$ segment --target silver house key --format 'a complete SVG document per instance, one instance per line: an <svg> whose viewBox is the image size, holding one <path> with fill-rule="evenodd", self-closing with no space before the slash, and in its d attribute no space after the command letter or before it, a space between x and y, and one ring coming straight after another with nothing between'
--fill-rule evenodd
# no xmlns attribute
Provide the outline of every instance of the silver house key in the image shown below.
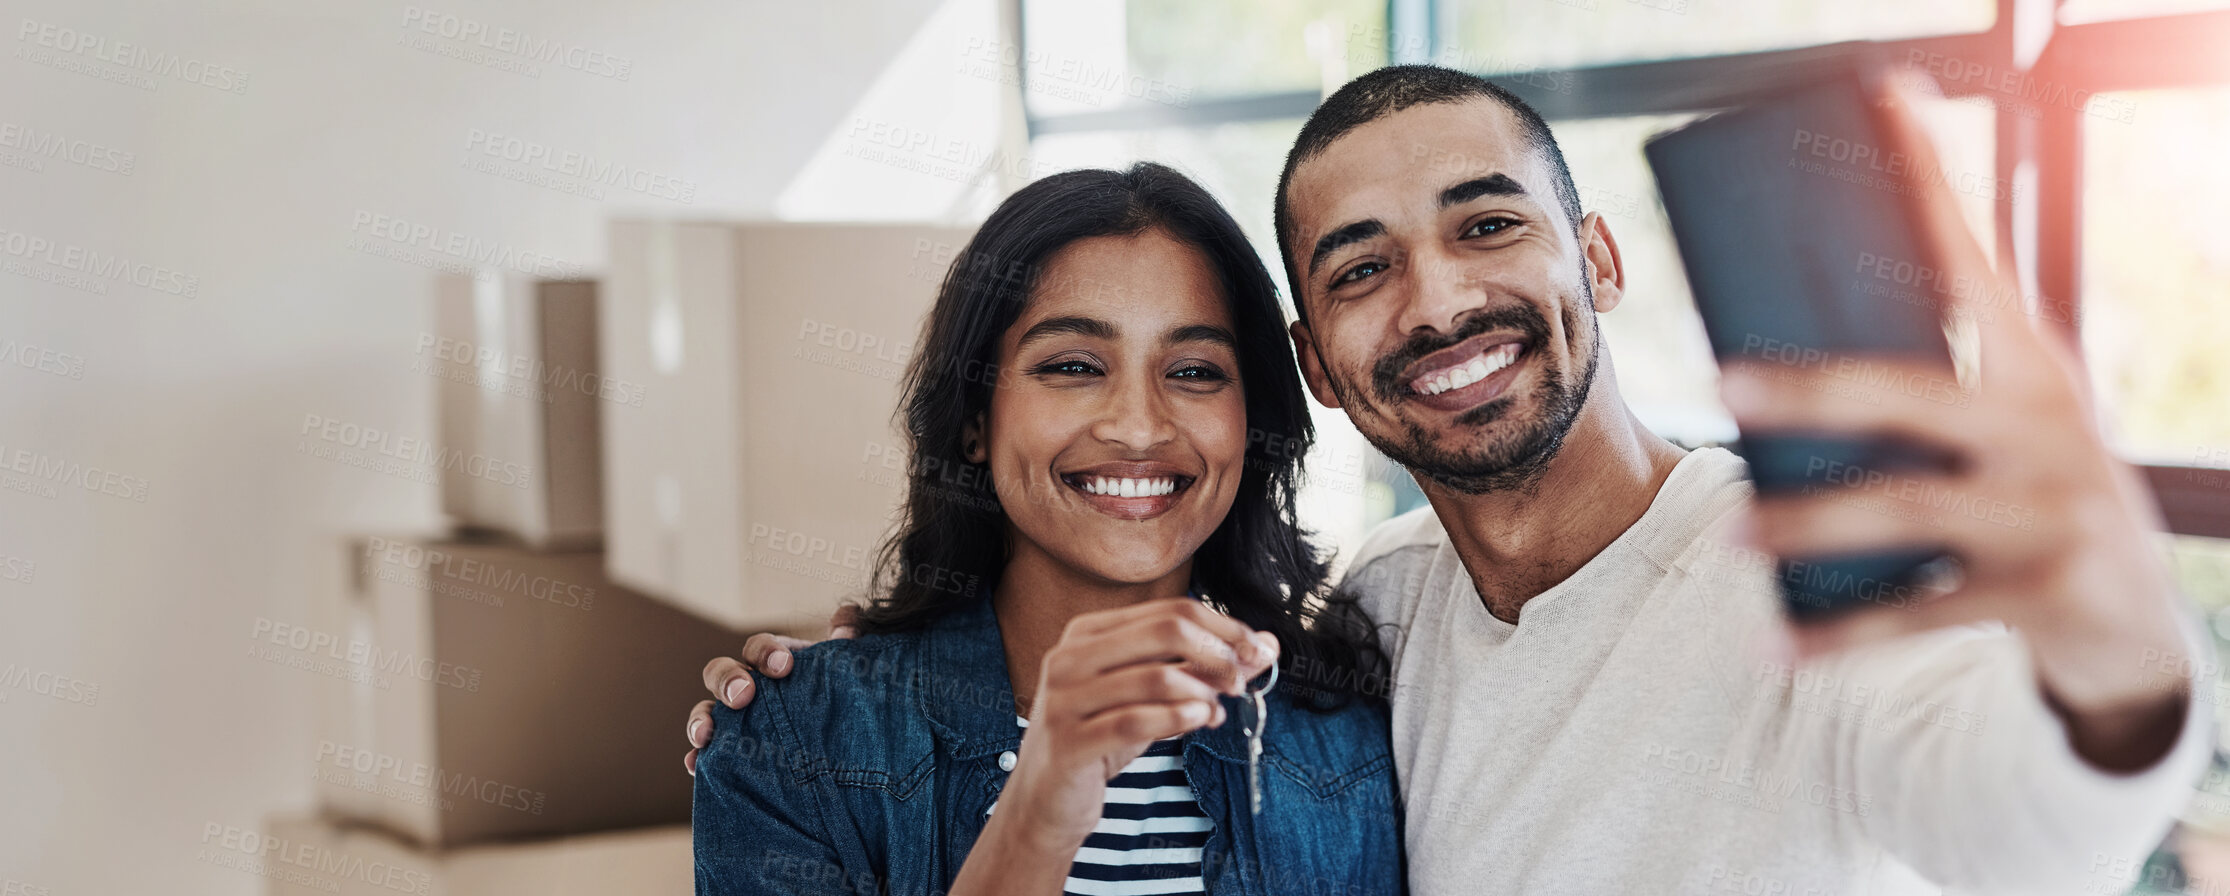
<svg viewBox="0 0 2230 896"><path fill-rule="evenodd" d="M1275 686L1279 676L1278 668L1274 663L1268 670L1266 682L1258 689L1250 682L1246 689L1249 717L1243 732L1247 736L1249 790L1252 814L1259 815L1262 810L1262 794L1260 778L1260 765L1267 709L1266 695Z"/></svg>

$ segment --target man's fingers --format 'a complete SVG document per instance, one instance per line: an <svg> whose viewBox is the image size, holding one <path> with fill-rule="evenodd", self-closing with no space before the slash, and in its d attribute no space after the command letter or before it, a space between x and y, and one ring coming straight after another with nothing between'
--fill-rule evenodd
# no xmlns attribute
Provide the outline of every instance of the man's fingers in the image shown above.
<svg viewBox="0 0 2230 896"><path fill-rule="evenodd" d="M1827 357L1787 364L1761 361L1734 361L1722 366L1721 399L1745 432L1875 432L1913 437L1951 447L1967 446L1974 421L1974 394L1960 384L1951 368L1889 357L1848 355Z"/></svg>
<svg viewBox="0 0 2230 896"><path fill-rule="evenodd" d="M686 726L686 737L692 748L702 748L708 744L712 733L713 720L712 716L713 700L704 700L698 702L690 712Z"/></svg>
<svg viewBox="0 0 2230 896"><path fill-rule="evenodd" d="M1752 506L1748 534L1756 548L1784 557L1803 557L1857 552L1883 548L1931 545L1985 549L1991 537L2033 522L2034 514L2021 507L1977 492L1969 479L1938 474L1851 468L1846 475L1822 479L1811 492L1757 498Z"/></svg>
<svg viewBox="0 0 2230 896"><path fill-rule="evenodd" d="M829 638L834 639L849 639L857 636L857 629L861 608L858 604L843 603L831 615Z"/></svg>
<svg viewBox="0 0 2230 896"><path fill-rule="evenodd" d="M1983 621L2007 619L2011 598L1999 593L1967 592L1963 591L1898 607L1872 607L1854 610L1825 620L1790 626L1789 633L1797 660L1801 662L1863 645L1881 642L1920 632Z"/></svg>
<svg viewBox="0 0 2230 896"><path fill-rule="evenodd" d="M748 638L741 652L744 662L752 669L773 678L785 677L789 672L794 659L791 654L792 648L802 648L806 642L769 633L757 633Z"/></svg>
<svg viewBox="0 0 2230 896"><path fill-rule="evenodd" d="M684 764L685 769L693 778L696 774L696 762L698 750L692 749L685 754Z"/></svg>
<svg viewBox="0 0 2230 896"><path fill-rule="evenodd" d="M721 702L733 709L740 709L749 704L752 694L752 681L748 670L734 658L717 657L708 662L703 672L703 680L708 690Z"/></svg>

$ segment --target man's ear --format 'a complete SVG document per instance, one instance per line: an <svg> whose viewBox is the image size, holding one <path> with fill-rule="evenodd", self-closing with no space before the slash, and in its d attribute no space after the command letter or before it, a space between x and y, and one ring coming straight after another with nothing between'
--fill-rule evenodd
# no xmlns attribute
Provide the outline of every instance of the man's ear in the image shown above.
<svg viewBox="0 0 2230 896"><path fill-rule="evenodd" d="M988 439L985 413L979 412L975 417L963 425L962 441L963 457L969 463L986 463L988 456Z"/></svg>
<svg viewBox="0 0 2230 896"><path fill-rule="evenodd" d="M1612 311L1623 298L1624 274L1622 260L1616 241L1606 220L1598 213L1589 213L1584 217L1580 230L1585 263L1584 273L1590 280L1594 296L1594 310L1600 313Z"/></svg>
<svg viewBox="0 0 2230 896"><path fill-rule="evenodd" d="M1327 408L1341 408L1335 392L1331 389L1318 353L1312 331L1306 323L1296 320L1288 328L1304 380L1315 399Z"/></svg>

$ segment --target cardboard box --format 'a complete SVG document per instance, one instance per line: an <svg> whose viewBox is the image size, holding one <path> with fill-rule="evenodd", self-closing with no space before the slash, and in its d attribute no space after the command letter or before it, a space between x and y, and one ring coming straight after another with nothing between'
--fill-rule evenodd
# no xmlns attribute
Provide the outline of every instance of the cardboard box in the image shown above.
<svg viewBox="0 0 2230 896"><path fill-rule="evenodd" d="M694 891L691 831L686 825L529 842L422 851L378 831L317 818L273 819L264 832L204 831L204 849L212 861L265 877L271 896L486 896L607 896L611 894L686 896Z"/></svg>
<svg viewBox="0 0 2230 896"><path fill-rule="evenodd" d="M583 280L554 281L491 273L480 276L444 275L437 280L434 334L421 338L420 351L438 379L442 506L460 525L496 530L535 547L554 549L594 548L601 540L603 517L599 424L602 406L642 398L640 391L601 375L597 357L596 324L597 283Z"/></svg>
<svg viewBox="0 0 2230 896"><path fill-rule="evenodd" d="M322 671L314 759L317 791L328 815L384 827L419 845L437 846L688 822L692 781L681 766L683 717L704 692L700 673L708 658L737 652L742 636L607 581L598 552L548 554L494 544L362 537L348 543L354 586L306 631L283 621L259 626L258 644Z"/></svg>
<svg viewBox="0 0 2230 896"><path fill-rule="evenodd" d="M894 424L901 379L940 281L970 233L963 229L919 225L737 224L621 221L610 228L610 265L600 320L601 356L613 376L643 384L643 404L606 407L604 441L608 562L614 579L739 629L821 629L838 601L865 595L876 551L891 526L905 476L905 447Z"/></svg>

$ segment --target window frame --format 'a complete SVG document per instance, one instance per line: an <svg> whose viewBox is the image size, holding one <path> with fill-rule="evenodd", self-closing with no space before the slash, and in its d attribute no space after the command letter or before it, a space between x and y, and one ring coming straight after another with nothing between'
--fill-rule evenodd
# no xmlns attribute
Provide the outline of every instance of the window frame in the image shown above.
<svg viewBox="0 0 2230 896"><path fill-rule="evenodd" d="M1548 121L1705 112L1741 104L1766 86L1830 70L1865 52L1938 53L2026 76L2023 80L2090 95L2097 92L2230 85L2230 68L2209 52L2230 45L2230 9L2067 24L2059 23L2061 0L1997 0L1994 24L1986 31L1877 41L1852 41L1760 51L1522 71L1479 71L1535 106ZM2012 259L2027 291L2066 302L2071 311L2059 332L2080 352L2082 170L2085 111L2062 103L2039 104L1980 85L1946 84L1947 96L1981 96L1993 100L1996 123L1996 177L2011 184L2022 170L2034 171L2036 188L1994 204L1999 258ZM1040 116L1022 105L1026 139L1054 134L1206 127L1230 123L1307 117L1323 98L1317 89L1208 97L1180 107L1139 102L1097 111ZM2230 539L2230 471L2148 463L2139 467L2161 506L2169 532ZM1441 57L1457 0L1388 0L1386 21L1388 64L1429 61ZM2023 258L2015 245L2017 233L2035 233L2034 258ZM1008 0L1008 10L1018 37L1026 0ZM2039 47L2030 66L2018 65L2022 46ZM1543 82L1569 86L1552 93Z"/></svg>

